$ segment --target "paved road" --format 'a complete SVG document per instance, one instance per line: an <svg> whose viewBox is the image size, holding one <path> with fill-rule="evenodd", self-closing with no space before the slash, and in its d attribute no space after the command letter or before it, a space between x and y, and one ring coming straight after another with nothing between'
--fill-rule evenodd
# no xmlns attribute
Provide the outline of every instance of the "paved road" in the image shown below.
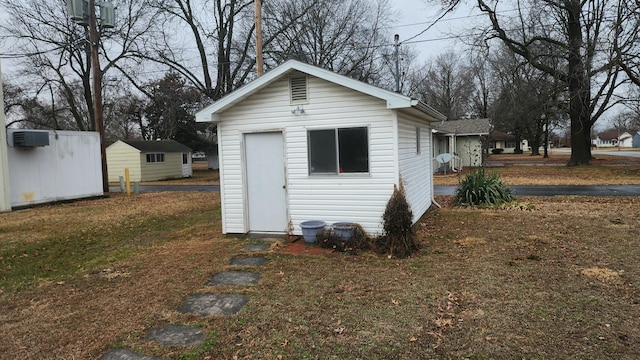
<svg viewBox="0 0 640 360"><path fill-rule="evenodd" d="M592 155L596 156L599 155L605 155L618 156L629 157L640 158L640 151L634 150L626 150L625 151L623 147L619 152L616 148L611 148L607 149L592 149ZM560 148L551 150L550 154L570 154L571 150L568 148Z"/></svg>
<svg viewBox="0 0 640 360"><path fill-rule="evenodd" d="M519 196L546 196L567 195L590 196L640 196L640 185L604 185L602 186L513 186L515 194ZM207 192L220 191L219 185L156 185L146 186L140 186L140 192L186 191L203 191ZM453 195L457 186L434 186L434 195ZM111 187L110 192L120 192L120 187Z"/></svg>

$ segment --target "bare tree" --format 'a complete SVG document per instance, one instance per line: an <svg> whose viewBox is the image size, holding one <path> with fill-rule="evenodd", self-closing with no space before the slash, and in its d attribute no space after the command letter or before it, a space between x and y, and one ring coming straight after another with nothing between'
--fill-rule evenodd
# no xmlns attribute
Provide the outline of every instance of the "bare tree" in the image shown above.
<svg viewBox="0 0 640 360"><path fill-rule="evenodd" d="M591 158L590 141L590 129L600 116L616 102L612 100L614 92L624 80L619 78L620 62L615 44L625 24L624 10L619 7L611 7L610 2L603 0L519 0L515 3L509 1L508 6L516 9L515 16L510 16L515 12L501 13L497 7L506 2L477 0L478 8L486 14L491 24L485 37L498 39L516 54L524 59L532 66L566 85L569 101L568 113L571 120L571 157L567 165L576 165L589 164ZM445 1L448 8L459 4L459 0ZM557 63L563 66L548 66Z"/></svg>
<svg viewBox="0 0 640 360"><path fill-rule="evenodd" d="M640 1L617 0L615 6L617 10L615 27L616 31L616 35L613 40L613 48L615 49L619 65L635 86L640 87Z"/></svg>
<svg viewBox="0 0 640 360"><path fill-rule="evenodd" d="M473 87L469 109L471 116L479 118L489 118L489 108L494 97L492 89L492 80L493 72L488 60L488 54L484 53L477 54L471 59L470 68L472 79Z"/></svg>
<svg viewBox="0 0 640 360"><path fill-rule="evenodd" d="M7 123L8 124L0 124L8 127L22 120L23 105L24 105L27 99L24 89L16 84L15 85L11 79L3 78L2 90L3 92L4 107Z"/></svg>
<svg viewBox="0 0 640 360"><path fill-rule="evenodd" d="M391 77L383 58L388 58L391 48L391 37L386 29L390 26L393 13L389 11L388 0L369 1L363 0L342 1L338 0L287 0L283 1L267 3L265 11L268 17L264 20L267 33L278 34L265 49L266 56L272 67L287 59L293 58L337 72L370 83L381 83L384 77Z"/></svg>
<svg viewBox="0 0 640 360"><path fill-rule="evenodd" d="M91 85L90 50L89 51L87 29L69 20L66 11L65 1L7 0L0 0L0 6L9 16L7 21L0 25L3 40L11 45L4 48L23 60L21 64L20 77L33 85L29 90L29 97L32 102L48 108L48 112L55 115L48 126L54 128L63 128L79 130L94 130L95 126ZM118 23L115 29L101 30L99 47L104 66L101 72L109 82L111 77L125 77L131 79L138 64L132 61L132 51L143 46L148 37L154 36L154 14L147 9L147 0L122 0L118 5Z"/></svg>
<svg viewBox="0 0 640 360"><path fill-rule="evenodd" d="M470 67L452 52L446 52L436 57L433 61L418 91L421 99L429 104L452 120L457 119L469 112L470 108L470 101L474 88L472 73Z"/></svg>

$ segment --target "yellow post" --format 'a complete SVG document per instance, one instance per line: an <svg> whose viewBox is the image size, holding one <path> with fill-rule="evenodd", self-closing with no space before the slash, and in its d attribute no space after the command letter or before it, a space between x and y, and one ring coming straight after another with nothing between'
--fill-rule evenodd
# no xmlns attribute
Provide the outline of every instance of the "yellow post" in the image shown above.
<svg viewBox="0 0 640 360"><path fill-rule="evenodd" d="M127 196L130 196L130 179L129 168L125 168L125 184L126 192Z"/></svg>

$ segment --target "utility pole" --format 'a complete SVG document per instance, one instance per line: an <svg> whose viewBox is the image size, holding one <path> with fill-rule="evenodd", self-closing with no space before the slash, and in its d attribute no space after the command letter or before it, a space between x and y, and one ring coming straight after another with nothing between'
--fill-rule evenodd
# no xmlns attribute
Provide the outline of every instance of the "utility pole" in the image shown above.
<svg viewBox="0 0 640 360"><path fill-rule="evenodd" d="M395 90L398 94L400 91L400 87L399 58L399 34L395 34L394 36L395 46Z"/></svg>
<svg viewBox="0 0 640 360"><path fill-rule="evenodd" d="M256 48L256 68L257 66L256 72L257 76L261 76L263 72L263 65L262 42L262 37L261 14L261 0L255 0L255 14Z"/></svg>
<svg viewBox="0 0 640 360"><path fill-rule="evenodd" d="M93 74L92 80L95 129L99 133L100 141L100 146L102 173L103 192L108 193L109 189L106 154L105 133L103 121L102 96L102 74L99 62L99 37L97 27L97 22L95 10L95 0L88 0L89 22L89 38L91 49L91 67Z"/></svg>
<svg viewBox="0 0 640 360"><path fill-rule="evenodd" d="M98 25L95 0L67 0L67 9L69 18L84 27L88 25L89 39L89 45L91 52L91 72L93 73L92 82L93 111L95 126L95 131L99 133L100 144L103 192L108 194L109 190L107 167L105 136L105 131L103 122L102 93L102 74L99 62L99 53L100 35L98 31ZM113 4L109 2L104 1L99 2L100 10L100 29L114 28L115 13Z"/></svg>

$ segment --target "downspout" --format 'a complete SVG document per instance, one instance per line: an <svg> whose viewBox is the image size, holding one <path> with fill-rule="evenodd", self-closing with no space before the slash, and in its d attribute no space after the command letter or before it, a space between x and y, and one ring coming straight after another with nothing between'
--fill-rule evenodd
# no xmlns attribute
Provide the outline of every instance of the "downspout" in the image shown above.
<svg viewBox="0 0 640 360"><path fill-rule="evenodd" d="M434 185L433 176L433 169L432 172L431 177L432 175L431 184L431 197L432 203L436 205L439 209L441 206L435 199ZM433 131L429 125L430 129L430 141L432 156L433 154L434 145L433 142ZM433 156L431 160L432 166L433 164Z"/></svg>

